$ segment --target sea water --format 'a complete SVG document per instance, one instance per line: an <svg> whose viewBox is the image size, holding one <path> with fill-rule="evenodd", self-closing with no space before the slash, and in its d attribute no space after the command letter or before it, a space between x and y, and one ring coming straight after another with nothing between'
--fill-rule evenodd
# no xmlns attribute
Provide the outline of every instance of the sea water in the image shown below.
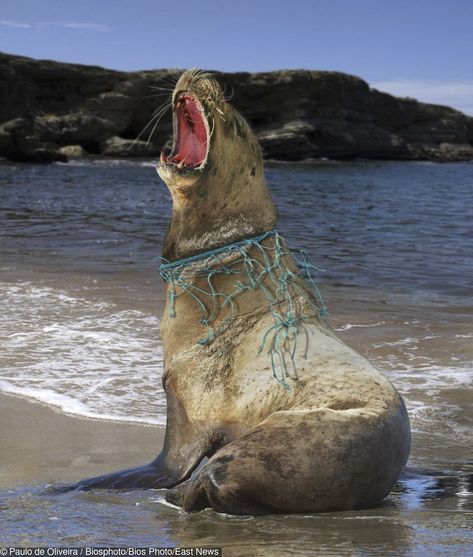
<svg viewBox="0 0 473 557"><path fill-rule="evenodd" d="M424 162L291 163L267 165L267 180L280 214L279 228L291 247L305 248L314 264L322 269L316 280L329 309L331 323L338 335L386 373L405 399L414 433L410 464L468 472L472 457L473 299L473 163L439 164ZM0 164L0 298L2 302L0 390L30 397L70 413L98 418L165 424L165 397L161 386L162 352L159 331L165 290L156 268L170 215L170 197L150 162L95 160L47 166ZM408 509L428 487L429 479L406 479L403 505ZM464 507L471 509L470 488L459 487ZM301 517L291 519L295 532L305 532ZM144 506L154 504L152 495L139 500ZM363 515L365 523L379 516L375 512ZM108 496L120 508L122 495ZM318 529L318 520L329 520L311 518L311 528ZM90 496L82 500L90 506ZM60 504L67 505L69 495Z"/></svg>

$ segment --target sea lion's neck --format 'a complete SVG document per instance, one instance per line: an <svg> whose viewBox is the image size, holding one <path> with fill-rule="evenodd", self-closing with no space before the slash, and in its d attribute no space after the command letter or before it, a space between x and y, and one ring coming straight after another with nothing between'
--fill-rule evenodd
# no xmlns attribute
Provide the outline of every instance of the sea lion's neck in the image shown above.
<svg viewBox="0 0 473 557"><path fill-rule="evenodd" d="M190 256L266 232L274 227L277 221L277 213L265 183L244 184L242 188L235 187L235 182L229 186L224 184L215 185L210 182L205 184L205 188L199 186L191 189L172 188L173 203L172 219L163 244L163 256L170 261Z"/></svg>
<svg viewBox="0 0 473 557"><path fill-rule="evenodd" d="M241 213L216 218L203 229L197 224L193 227L188 226L190 221L195 215L173 214L173 219L165 239L163 249L163 257L171 261L191 256L252 237L267 230L265 226L249 219Z"/></svg>

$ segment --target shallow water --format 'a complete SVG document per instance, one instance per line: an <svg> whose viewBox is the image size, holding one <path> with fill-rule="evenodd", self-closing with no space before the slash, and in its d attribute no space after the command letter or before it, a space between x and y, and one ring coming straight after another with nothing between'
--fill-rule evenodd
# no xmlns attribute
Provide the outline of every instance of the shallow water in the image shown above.
<svg viewBox="0 0 473 557"><path fill-rule="evenodd" d="M463 555L471 540L471 455L473 346L471 283L472 276L473 164L367 163L312 165L271 165L266 176L281 213L280 228L292 246L306 248L315 264L326 270L317 277L331 314L331 321L339 336L385 371L405 398L414 431L410 466L414 471L379 510L302 517L228 518L207 511L191 517L156 502L157 494L70 494L61 498L42 494L33 486L0 495L7 526L3 528L9 543L103 544L195 544L199 542L225 546L233 554L264 554L271 539L271 555L306 554L380 554L380 544L396 555ZM165 403L160 384L162 354L158 336L164 293L155 265L170 213L170 198L149 163L101 162L50 166L0 165L0 299L4 300L0 332L3 347L0 390L19 393L58 406L69 413L163 424Z"/></svg>
<svg viewBox="0 0 473 557"><path fill-rule="evenodd" d="M362 511L305 515L289 515L258 517L238 517L218 514L208 510L195 514L187 514L164 503L164 491L122 493L98 492L51 495L39 489L22 489L0 494L0 505L4 530L2 544L34 545L145 546L222 546L224 556L255 556L318 555L343 556L347 555L386 556L470 556L473 542L471 491L473 487L471 468L469 475L464 472L458 475L436 477L416 474L406 478L390 496L378 508Z"/></svg>

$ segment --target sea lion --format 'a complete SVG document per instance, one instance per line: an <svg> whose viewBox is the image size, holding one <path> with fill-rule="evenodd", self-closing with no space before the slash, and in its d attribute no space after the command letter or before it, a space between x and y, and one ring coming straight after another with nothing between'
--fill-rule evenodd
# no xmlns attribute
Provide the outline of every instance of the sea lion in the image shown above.
<svg viewBox="0 0 473 557"><path fill-rule="evenodd" d="M75 489L112 488L170 488L166 499L190 512L210 507L216 511L234 514L297 513L364 508L378 504L389 492L405 467L410 445L410 426L404 403L392 384L365 360L337 338L316 307L320 307L310 285L300 277L295 260L274 227L278 216L265 181L259 143L244 118L226 101L216 80L206 72L190 70L183 73L173 91L174 145L170 156L162 155L157 170L172 194L172 220L164 242L162 275L167 281L167 300L161 327L164 350L163 383L167 398L167 424L163 450L150 465L85 480L71 487Z"/></svg>

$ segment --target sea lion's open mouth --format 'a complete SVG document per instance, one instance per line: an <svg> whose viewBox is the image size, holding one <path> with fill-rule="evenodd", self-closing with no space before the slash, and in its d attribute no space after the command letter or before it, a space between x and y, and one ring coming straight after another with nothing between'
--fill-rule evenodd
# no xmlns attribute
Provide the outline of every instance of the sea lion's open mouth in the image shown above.
<svg viewBox="0 0 473 557"><path fill-rule="evenodd" d="M187 92L183 92L178 95L175 102L174 111L174 144L172 153L168 156L161 154L160 162L163 164L171 164L176 165L180 169L186 167L195 169L203 166L207 158L208 146L208 125L201 106L194 96Z"/></svg>

